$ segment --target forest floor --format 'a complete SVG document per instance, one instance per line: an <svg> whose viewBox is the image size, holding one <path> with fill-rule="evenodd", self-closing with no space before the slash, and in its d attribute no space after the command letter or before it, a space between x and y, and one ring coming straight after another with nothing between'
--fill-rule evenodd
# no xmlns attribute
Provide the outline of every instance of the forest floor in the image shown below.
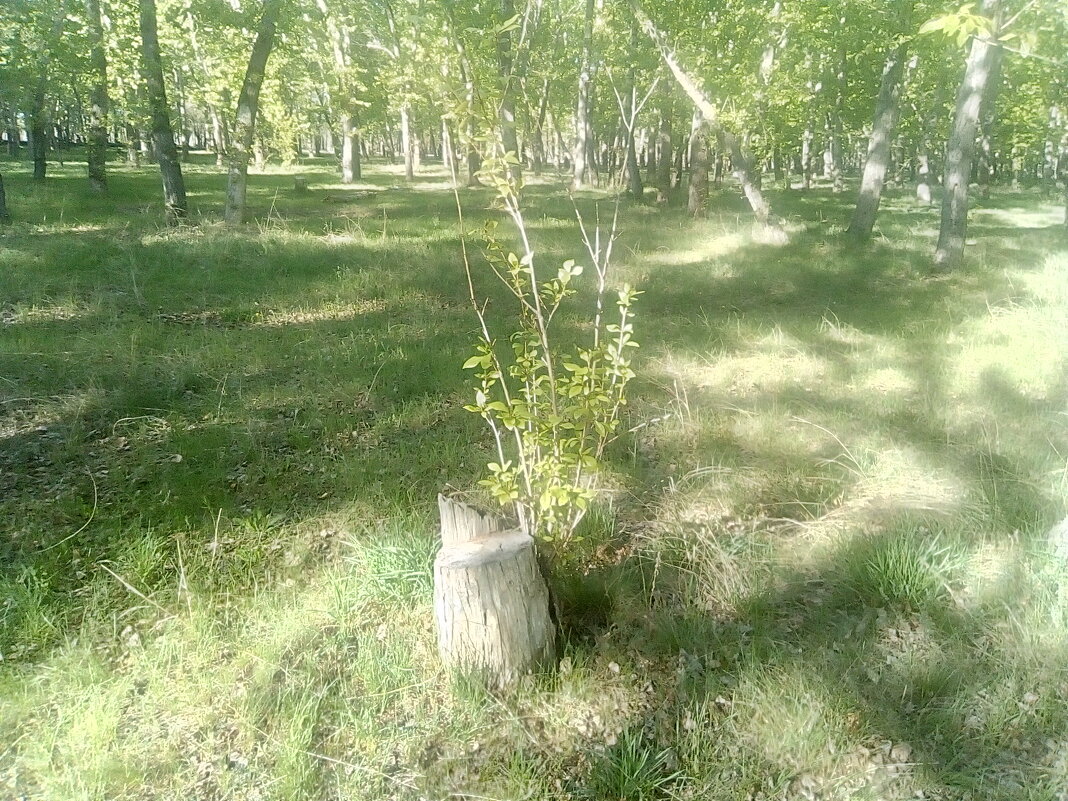
<svg viewBox="0 0 1068 801"><path fill-rule="evenodd" d="M1057 206L1032 193L998 192L974 209L966 267L946 277L928 272L939 212L890 193L870 248L850 248L840 237L852 197L823 189L772 195L793 231L789 246L755 243L741 199L729 188L713 195L706 219L690 220L683 207L624 204L614 277L645 290L636 305L637 377L625 424L639 428L610 454L609 493L554 576L567 630L558 669L496 695L443 671L437 657L430 596L437 491L475 486L491 451L483 421L461 408L473 394L460 367L472 350L476 327L463 278L453 196L439 171L405 187L397 168L371 165L362 184L339 186L325 163L301 168L312 190L294 194L291 169L251 177L253 222L237 232L218 223L225 177L212 166L187 165L190 224L162 228L157 172L114 167L108 197L89 195L81 164L54 165L45 187L33 187L23 163L2 165L14 222L0 237L0 799L731 799L1068 799L1068 544L1059 555L1046 534L1068 511L1068 251ZM527 218L542 264L583 256L568 194L547 179L526 189ZM471 226L496 215L489 190L460 191ZM592 190L577 199L587 220L611 217L612 200ZM483 290L500 296L475 258Z"/></svg>

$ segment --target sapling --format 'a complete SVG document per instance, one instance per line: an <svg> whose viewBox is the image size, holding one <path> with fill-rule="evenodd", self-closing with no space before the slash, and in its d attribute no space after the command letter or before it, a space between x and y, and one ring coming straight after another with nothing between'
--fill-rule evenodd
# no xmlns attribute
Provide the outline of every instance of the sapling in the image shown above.
<svg viewBox="0 0 1068 801"><path fill-rule="evenodd" d="M506 247L497 236L497 221L489 221L482 230L484 256L492 274L507 288L516 305L513 330L503 337L491 332L484 302L479 300L465 246L464 257L471 302L480 324L479 340L463 367L473 371L474 402L464 407L484 418L493 434L497 460L488 464L489 476L479 482L501 505L512 507L524 531L542 541L570 542L595 496L605 448L617 434L628 383L634 376L630 356L637 343L633 340L632 305L640 293L626 284L609 300L608 274L618 221L618 202L607 238L598 224L591 233L576 207L578 224L596 281L591 330L585 342L573 345L562 341L553 323L565 303L576 296L575 282L585 270L571 258L556 267L554 276L546 278L531 244L519 200L521 181L509 168L515 161L514 153L502 158L488 159L479 175L494 188L518 239L517 253Z"/></svg>

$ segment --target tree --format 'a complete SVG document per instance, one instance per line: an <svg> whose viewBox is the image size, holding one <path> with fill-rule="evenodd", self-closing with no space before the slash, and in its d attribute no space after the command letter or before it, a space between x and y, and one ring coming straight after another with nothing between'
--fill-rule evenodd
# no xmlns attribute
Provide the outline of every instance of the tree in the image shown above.
<svg viewBox="0 0 1068 801"><path fill-rule="evenodd" d="M101 0L85 0L86 18L90 49L90 63L92 75L92 90L90 98L90 128L87 150L88 174L90 186L94 191L103 192L107 190L106 165L106 155L108 140L108 109L109 105L107 63L101 17Z"/></svg>
<svg viewBox="0 0 1068 801"><path fill-rule="evenodd" d="M238 101L236 117L235 134L229 158L228 182L225 211L225 218L228 223L237 224L243 222L246 200L248 166L254 138L260 91L264 78L267 63L273 44L281 0L265 0L256 39L253 46Z"/></svg>
<svg viewBox="0 0 1068 801"><path fill-rule="evenodd" d="M52 50L58 41L66 19L66 1L61 0L56 10L48 39L41 44L37 59L36 82L29 119L29 141L33 166L33 177L35 181L45 181L47 173L48 132L48 109L46 105Z"/></svg>
<svg viewBox="0 0 1068 801"><path fill-rule="evenodd" d="M681 65L674 51L667 43L666 38L645 12L638 0L630 0L631 8L640 25L657 48L664 62L683 90L702 114L706 123L714 132L720 149L730 155L735 176L741 185L748 202L762 229L762 233L768 240L785 241L785 233L779 221L764 198L753 172L753 168L742 148L738 137L721 124L717 108L702 91L695 80Z"/></svg>
<svg viewBox="0 0 1068 801"><path fill-rule="evenodd" d="M965 246L968 206L968 193L978 123L984 100L994 89L993 75L997 53L996 38L998 31L1001 0L983 0L981 8L981 29L973 34L963 77L958 91L952 129L947 147L943 183L940 231L934 261L936 269L943 271L954 269L962 260Z"/></svg>
<svg viewBox="0 0 1068 801"><path fill-rule="evenodd" d="M174 223L185 217L187 213L187 202L184 181L172 130L158 38L156 6L155 0L139 0L139 18L142 43L142 56L148 103L151 117L152 140L163 183L165 209L168 221Z"/></svg>
<svg viewBox="0 0 1068 801"><path fill-rule="evenodd" d="M572 189L582 188L587 181L589 166L589 154L591 142L590 109L593 27L595 11L595 0L586 0L581 62L578 80L578 88L576 102L576 127L575 142L572 157Z"/></svg>
<svg viewBox="0 0 1068 801"><path fill-rule="evenodd" d="M518 81L514 71L511 37L511 32L516 25L517 16L515 13L514 0L500 0L500 19L496 41L501 84L501 94L498 103L498 109L501 131L501 141L504 152L515 154L516 162L510 166L513 177L518 180L521 176L520 155L516 125L516 93Z"/></svg>
<svg viewBox="0 0 1068 801"><path fill-rule="evenodd" d="M876 107L858 199L847 234L855 240L863 242L870 238L880 203L883 185L889 164L892 138L899 110L900 89L908 45L903 41L887 57Z"/></svg>
<svg viewBox="0 0 1068 801"><path fill-rule="evenodd" d="M11 218L6 201L6 192L4 186L2 173L0 173L0 223L6 223L10 222Z"/></svg>

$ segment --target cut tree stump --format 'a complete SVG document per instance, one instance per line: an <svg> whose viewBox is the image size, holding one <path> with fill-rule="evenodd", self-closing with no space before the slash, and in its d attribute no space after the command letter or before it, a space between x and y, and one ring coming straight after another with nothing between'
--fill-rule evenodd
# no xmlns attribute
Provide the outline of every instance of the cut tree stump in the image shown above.
<svg viewBox="0 0 1068 801"><path fill-rule="evenodd" d="M308 178L300 176L294 176L294 189L297 194L304 194L308 192L309 187Z"/></svg>
<svg viewBox="0 0 1068 801"><path fill-rule="evenodd" d="M448 667L479 676L492 688L502 688L525 674L555 661L555 627L550 614L548 589L538 565L532 537L516 529L502 530L501 522L458 501L438 495L443 545L435 561L435 607L440 655Z"/></svg>

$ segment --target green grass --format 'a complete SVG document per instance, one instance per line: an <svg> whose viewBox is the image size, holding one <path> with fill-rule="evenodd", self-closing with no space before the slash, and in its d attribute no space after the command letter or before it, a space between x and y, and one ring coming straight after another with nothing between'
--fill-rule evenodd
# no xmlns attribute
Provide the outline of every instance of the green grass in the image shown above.
<svg viewBox="0 0 1068 801"><path fill-rule="evenodd" d="M636 310L640 357L626 427L640 427L611 450L607 494L555 576L565 635L560 669L496 696L440 668L430 605L437 491L475 486L491 449L459 370L476 335L463 281L452 193L432 168L409 187L398 168L374 163L360 185L339 186L326 160L251 177L252 223L237 232L219 225L225 179L209 164L188 165L191 223L166 230L154 171L115 166L108 198L90 195L79 164L53 165L48 184L34 187L23 164L3 164L13 224L0 230L0 798L36 799L595 798L1061 799L1068 784L1068 574L1043 535L1068 509L1068 251L1057 208L1030 194L999 193L973 212L966 268L948 277L928 274L938 212L890 193L872 247L860 251L839 239L851 198L821 189L774 198L793 232L787 247L754 243L740 198L726 189L695 222L679 207L623 206L616 276L644 289ZM582 253L568 196L549 176L526 189L528 224L544 264ZM469 226L497 215L487 191L461 191ZM482 274L493 320L504 322L505 298ZM588 219L610 200L590 191L577 200ZM291 192L296 170L312 181L308 196Z"/></svg>

